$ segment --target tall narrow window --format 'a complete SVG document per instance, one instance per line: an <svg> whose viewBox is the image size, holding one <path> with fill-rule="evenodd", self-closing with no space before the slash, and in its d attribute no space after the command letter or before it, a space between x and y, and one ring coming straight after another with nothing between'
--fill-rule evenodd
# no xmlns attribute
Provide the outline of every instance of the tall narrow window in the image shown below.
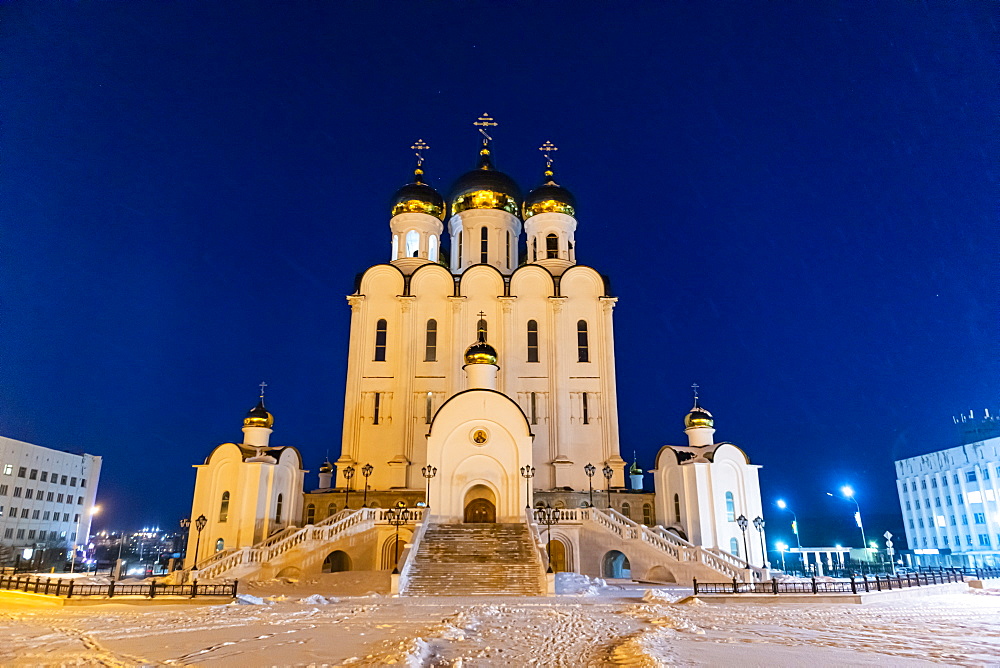
<svg viewBox="0 0 1000 668"><path fill-rule="evenodd" d="M630 508L630 503L621 503L621 511L623 515L627 518L631 519Z"/></svg>
<svg viewBox="0 0 1000 668"><path fill-rule="evenodd" d="M739 546L739 541L735 538L730 539L730 553L734 556L740 557Z"/></svg>
<svg viewBox="0 0 1000 668"><path fill-rule="evenodd" d="M506 265L509 270L512 266L512 253L511 249L512 243L512 234L508 231L506 235Z"/></svg>
<svg viewBox="0 0 1000 668"><path fill-rule="evenodd" d="M337 508L336 504L332 503L331 503L329 504L328 505L328 515L326 516L332 516L337 513Z"/></svg>
<svg viewBox="0 0 1000 668"><path fill-rule="evenodd" d="M558 258L558 237L554 234L550 234L546 236L546 258Z"/></svg>
<svg viewBox="0 0 1000 668"><path fill-rule="evenodd" d="M537 239L532 238L532 261L536 261L537 259Z"/></svg>
<svg viewBox="0 0 1000 668"><path fill-rule="evenodd" d="M432 392L427 392L425 399L425 423L430 424L432 420L433 416L433 396Z"/></svg>
<svg viewBox="0 0 1000 668"><path fill-rule="evenodd" d="M306 524L315 524L315 519L316 509L314 504L308 504L306 510Z"/></svg>
<svg viewBox="0 0 1000 668"><path fill-rule="evenodd" d="M224 548L224 540L223 538L219 538L216 542L215 551L217 552L221 552Z"/></svg>
<svg viewBox="0 0 1000 668"><path fill-rule="evenodd" d="M578 323L578 362L589 362L589 348L587 322L581 319Z"/></svg>
<svg viewBox="0 0 1000 668"><path fill-rule="evenodd" d="M385 319L378 319L376 327L375 347L374 356L374 361L385 361L386 359L387 322Z"/></svg>
<svg viewBox="0 0 1000 668"><path fill-rule="evenodd" d="M431 235L428 240L428 259L432 262L438 262L438 240L437 236Z"/></svg>
<svg viewBox="0 0 1000 668"><path fill-rule="evenodd" d="M227 491L222 494L220 506L219 520L217 520L221 523L227 522L228 517L228 513L230 501L230 493Z"/></svg>
<svg viewBox="0 0 1000 668"><path fill-rule="evenodd" d="M538 424L537 415L537 396L535 392L530 392L530 419L532 425Z"/></svg>
<svg viewBox="0 0 1000 668"><path fill-rule="evenodd" d="M651 504L645 503L647 504L643 504L643 524L649 526L653 526L653 517L652 508Z"/></svg>
<svg viewBox="0 0 1000 668"><path fill-rule="evenodd" d="M405 238L406 252L406 257L418 257L419 253L419 233L414 230L408 231Z"/></svg>
<svg viewBox="0 0 1000 668"><path fill-rule="evenodd" d="M282 520L283 498L283 494L278 494L276 504L275 523L280 524Z"/></svg>
<svg viewBox="0 0 1000 668"><path fill-rule="evenodd" d="M527 324L527 362L539 362L538 339L538 327L537 322L533 320L529 320Z"/></svg>
<svg viewBox="0 0 1000 668"><path fill-rule="evenodd" d="M480 263L488 263L488 229L484 226L481 230L481 256Z"/></svg>
<svg viewBox="0 0 1000 668"><path fill-rule="evenodd" d="M425 361L430 362L436 361L437 333L437 324L435 319L431 319L427 321L426 329L425 350Z"/></svg>
<svg viewBox="0 0 1000 668"><path fill-rule="evenodd" d="M381 393L377 392L374 395L373 418L373 424L379 424L381 403Z"/></svg>
<svg viewBox="0 0 1000 668"><path fill-rule="evenodd" d="M477 323L477 337L483 340L487 340L488 329L487 322L483 319L479 319Z"/></svg>
<svg viewBox="0 0 1000 668"><path fill-rule="evenodd" d="M574 243L571 241L569 242L568 243L568 249L569 255L568 259L571 261L575 261Z"/></svg>
<svg viewBox="0 0 1000 668"><path fill-rule="evenodd" d="M674 508L675 522L680 523L681 519L681 512L679 496L678 494L674 494Z"/></svg>
<svg viewBox="0 0 1000 668"><path fill-rule="evenodd" d="M726 492L725 497L727 517L727 521L736 522L734 497L732 492Z"/></svg>
<svg viewBox="0 0 1000 668"><path fill-rule="evenodd" d="M588 393L585 392L581 394L582 400L582 408L583 424L589 424L589 406Z"/></svg>
<svg viewBox="0 0 1000 668"><path fill-rule="evenodd" d="M392 260L398 259L399 245L399 235L393 235L392 240Z"/></svg>
<svg viewBox="0 0 1000 668"><path fill-rule="evenodd" d="M463 234L460 229L457 235L457 255L456 262L460 267L463 263Z"/></svg>

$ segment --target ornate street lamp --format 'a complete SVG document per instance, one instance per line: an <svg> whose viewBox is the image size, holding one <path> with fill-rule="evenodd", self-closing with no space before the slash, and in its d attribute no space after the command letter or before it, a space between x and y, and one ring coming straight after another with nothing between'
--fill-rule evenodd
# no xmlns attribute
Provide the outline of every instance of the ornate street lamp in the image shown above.
<svg viewBox="0 0 1000 668"><path fill-rule="evenodd" d="M521 466L520 471L521 475L526 479L526 509L530 507L530 480L535 476L535 469L532 465Z"/></svg>
<svg viewBox="0 0 1000 668"><path fill-rule="evenodd" d="M195 521L195 526L198 533L197 535L195 556L194 561L192 566L192 570L196 570L200 552L200 542L201 534L207 524L207 519L202 513Z"/></svg>
<svg viewBox="0 0 1000 668"><path fill-rule="evenodd" d="M365 485L363 503L363 508L367 507L367 495L369 484L369 478L373 470L373 466L369 463L360 469L365 479Z"/></svg>
<svg viewBox="0 0 1000 668"><path fill-rule="evenodd" d="M746 533L749 523L748 519L743 515L741 514L736 521L743 535L744 551L745 560L749 566L750 563L748 546L746 537Z"/></svg>
<svg viewBox="0 0 1000 668"><path fill-rule="evenodd" d="M349 509L349 504L350 482L353 477L355 472L355 467L348 465L350 466L345 467L342 473L345 480L345 509Z"/></svg>
<svg viewBox="0 0 1000 668"><path fill-rule="evenodd" d="M428 466L424 466L421 470L423 476L426 480L425 503L426 508L430 509L429 496L429 492L430 480L435 477L438 469L436 467Z"/></svg>
<svg viewBox="0 0 1000 668"><path fill-rule="evenodd" d="M403 501L398 501L395 507L388 509L385 514L386 521L395 527L395 553L393 574L399 574L398 563L398 534L400 526L408 523L410 518L410 510L404 507L405 505Z"/></svg>
<svg viewBox="0 0 1000 668"><path fill-rule="evenodd" d="M593 500L593 494L592 479L596 472L596 468L594 467L592 463L589 463L583 467L588 478L588 482L589 500L590 507L594 507Z"/></svg>
<svg viewBox="0 0 1000 668"><path fill-rule="evenodd" d="M763 531L765 524L765 520L759 516L752 521L754 526L759 533L762 551L762 567L766 568L768 567L767 556L763 535Z"/></svg>
<svg viewBox="0 0 1000 668"><path fill-rule="evenodd" d="M561 518L561 513L560 509L547 506L535 509L535 521L547 527L547 561L548 559L547 573L553 573L551 562L551 526L558 523Z"/></svg>
<svg viewBox="0 0 1000 668"><path fill-rule="evenodd" d="M186 547L189 535L189 529L192 521L188 518L184 518L180 520L180 526L184 531L185 536L183 545L184 545L182 556L182 562L186 557Z"/></svg>
<svg viewBox="0 0 1000 668"><path fill-rule="evenodd" d="M612 468L606 463L602 470L603 476L607 479L606 488L608 499L608 508L610 511L612 507L611 498L611 480L613 476L614 472Z"/></svg>

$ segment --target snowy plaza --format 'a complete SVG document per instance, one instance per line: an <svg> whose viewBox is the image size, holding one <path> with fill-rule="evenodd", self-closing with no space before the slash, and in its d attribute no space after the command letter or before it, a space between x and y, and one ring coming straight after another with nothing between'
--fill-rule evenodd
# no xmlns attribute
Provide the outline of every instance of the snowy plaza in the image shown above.
<svg viewBox="0 0 1000 668"><path fill-rule="evenodd" d="M447 597L399 598L376 592L387 588L386 574L356 572L329 574L297 583L280 581L250 583L236 603L222 604L105 604L84 607L46 608L0 603L0 665L50 665L385 666L568 666L765 665L769 666L836 665L995 665L1000 662L1000 589L975 590L859 605L835 604L716 604L689 597L690 589L588 581L571 573L560 577L563 594L546 597Z"/></svg>

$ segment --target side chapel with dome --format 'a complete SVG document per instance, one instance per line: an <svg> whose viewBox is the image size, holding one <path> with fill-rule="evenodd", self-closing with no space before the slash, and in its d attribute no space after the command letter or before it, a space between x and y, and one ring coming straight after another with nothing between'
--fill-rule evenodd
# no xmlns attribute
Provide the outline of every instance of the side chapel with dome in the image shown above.
<svg viewBox="0 0 1000 668"><path fill-rule="evenodd" d="M351 316L342 443L339 457L320 466L317 486L305 487L307 472L297 448L270 446L274 420L261 399L244 420L243 442L219 445L198 468L191 518L204 518L203 530L189 536L186 566L202 578L295 576L338 570L395 570L398 593L539 593L546 589L546 571L575 571L592 576L625 577L665 582L760 577L764 574L763 534L741 532L736 519L762 516L757 468L738 446L714 442L714 417L696 402L684 421L687 446L662 446L652 473L654 491L643 490L643 470L621 458L619 439L613 316L616 300L600 272L576 260L577 205L572 193L556 181L550 142L541 147L546 160L541 184L524 196L514 180L495 166L490 116L476 122L483 139L475 168L458 177L447 199L424 181L422 140L414 145L418 163L413 180L396 191L391 203L389 262L367 268L348 297Z"/></svg>

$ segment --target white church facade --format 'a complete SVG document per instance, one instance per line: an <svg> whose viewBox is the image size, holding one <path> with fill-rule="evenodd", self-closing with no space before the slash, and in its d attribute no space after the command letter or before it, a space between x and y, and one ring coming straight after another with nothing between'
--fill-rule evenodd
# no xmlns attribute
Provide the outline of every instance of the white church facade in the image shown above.
<svg viewBox="0 0 1000 668"><path fill-rule="evenodd" d="M203 520L189 540L187 565L204 577L267 577L346 569L399 569L401 593L448 591L463 568L487 590L527 593L545 585L544 570L570 570L597 576L676 581L762 576L764 541L747 541L736 518L762 515L757 469L738 447L714 442L714 418L696 403L686 419L687 446L664 446L657 456L653 492L642 490L642 471L632 464L629 489L619 441L612 296L597 270L577 263L575 199L553 176L550 143L543 147L547 160L543 183L523 197L515 181L494 166L488 116L477 122L484 137L476 168L458 178L447 201L422 179L421 141L415 178L396 193L391 206L391 259L364 272L349 299L351 318L341 456L320 468L318 488L305 489L306 471L297 448L270 446L273 419L261 400L245 419L243 443L219 445L198 468L192 516ZM506 550L506 563L519 563L530 586L522 592L482 562ZM462 553L485 553L464 562ZM401 531L402 550L391 529Z"/></svg>

